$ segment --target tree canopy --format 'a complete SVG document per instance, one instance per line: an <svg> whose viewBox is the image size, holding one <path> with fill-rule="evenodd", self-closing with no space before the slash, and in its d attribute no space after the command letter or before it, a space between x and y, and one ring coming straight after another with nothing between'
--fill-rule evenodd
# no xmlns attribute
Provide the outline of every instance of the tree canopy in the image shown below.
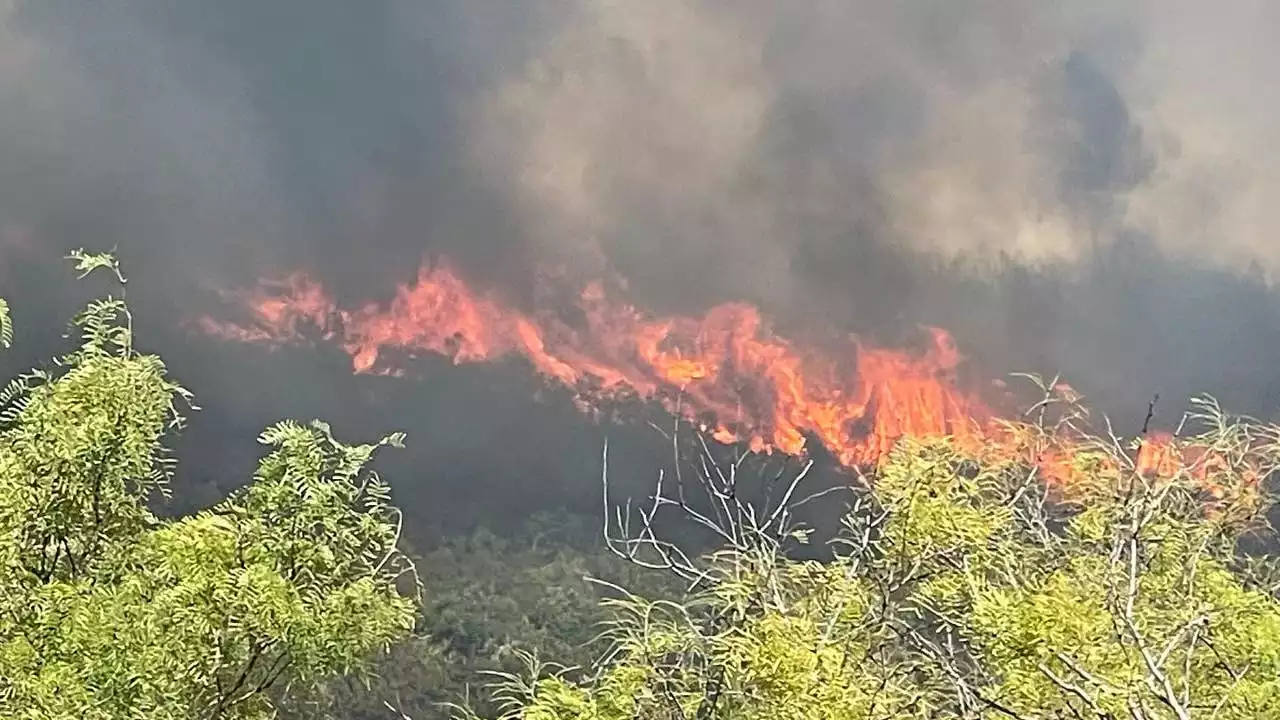
<svg viewBox="0 0 1280 720"><path fill-rule="evenodd" d="M1048 385L1039 421L1009 425L1010 447L965 449L946 439L900 442L866 488L852 490L851 508L825 559L797 557L812 535L787 522L795 488L748 499L740 457L717 467L703 442L687 474L702 493L697 504L690 489L659 487L614 546L637 563L665 569L691 581L689 596L680 602L623 591L609 600L603 650L592 665L572 670L532 662L526 673L502 675L494 686L502 718L619 720L646 719L822 720L912 718L1258 719L1280 717L1280 583L1272 562L1247 554L1245 545L1270 537L1266 483L1280 462L1280 428L1225 415L1209 398L1197 402L1183 439L1122 441L1109 433L1093 434L1073 397ZM706 555L690 553L655 533L657 515L672 510L717 533L722 548ZM1044 473L1045 458L1056 458L1057 473ZM1163 462L1142 462L1158 450Z"/></svg>
<svg viewBox="0 0 1280 720"><path fill-rule="evenodd" d="M0 716L19 718L261 718L274 716L272 693L290 684L309 685L335 674L359 672L370 654L408 633L413 623L417 592L412 566L397 547L400 526L385 483L365 466L379 448L402 442L398 434L369 445L343 445L325 425L282 422L266 430L259 440L270 449L249 484L217 506L188 518L161 519L151 505L165 495L172 465L164 440L179 428L191 394L169 377L161 359L134 349L132 318L123 299L110 296L90 304L73 322L81 338L77 349L10 382L0 397ZM113 256L74 253L81 276L106 269L122 289L125 281ZM8 312L0 312L0 341L11 338Z"/></svg>

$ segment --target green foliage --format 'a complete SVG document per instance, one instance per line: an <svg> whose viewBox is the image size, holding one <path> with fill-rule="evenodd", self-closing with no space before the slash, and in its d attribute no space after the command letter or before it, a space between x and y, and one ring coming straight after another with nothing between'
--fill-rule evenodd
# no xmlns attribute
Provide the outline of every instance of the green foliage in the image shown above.
<svg viewBox="0 0 1280 720"><path fill-rule="evenodd" d="M416 558L427 589L416 633L376 660L374 676L368 684L338 679L310 697L296 697L282 709L284 718L382 719L388 717L386 702L417 720L449 717L448 704L469 698L487 711L493 709L480 691L492 672L519 673L529 654L545 655L571 665L588 665L593 658L592 644L609 612L599 604L600 596L611 592L606 584L621 584L659 596L676 595L679 589L664 575L637 568L601 548L598 529L578 517L559 513L532 517L521 527L507 529L502 536L483 528L467 536L448 538Z"/></svg>
<svg viewBox="0 0 1280 720"><path fill-rule="evenodd" d="M874 490L858 495L826 561L802 560L785 551L784 533L765 533L748 512L722 534L734 544L703 559L696 591L682 602L631 595L607 601L609 647L586 672L570 673L534 663L523 673L503 675L494 687L498 717L531 720L660 720L694 718L815 720L922 718L1258 719L1280 717L1280 578L1271 564L1246 561L1241 541L1274 536L1262 518L1269 505L1263 484L1280 466L1280 428L1225 416L1211 401L1200 401L1188 421L1199 434L1166 445L1176 462L1153 469L1136 459L1152 448L1090 431L1072 397L1049 393L1055 420L1008 427L1009 442L968 453L946 439L901 443L879 470ZM642 512L643 528L633 542L663 549ZM679 504L698 523L709 517L685 506L683 492L679 503L654 501L653 508ZM735 485L718 497L734 502ZM1049 473L1044 458L1055 458L1057 469Z"/></svg>
<svg viewBox="0 0 1280 720"><path fill-rule="evenodd" d="M96 270L106 270L112 273L119 284L123 286L128 282L122 271L117 257L114 252L102 253L90 253L81 248L71 251L66 258L75 261L75 270L79 272L78 279L83 279Z"/></svg>
<svg viewBox="0 0 1280 720"><path fill-rule="evenodd" d="M280 423L264 433L260 441L271 447L251 484L218 506L192 517L167 522L152 514L148 502L165 495L171 464L163 442L182 422L177 408L190 395L169 379L161 359L133 351L131 321L124 301L108 298L91 303L74 321L82 340L75 351L10 383L0 398L0 714L1 718L262 718L274 716L273 697L289 685L310 686L334 674L361 671L370 655L409 631L415 608L413 568L397 549L399 523L385 484L363 469L379 446L400 444L399 435L373 445L348 446L334 440L327 426ZM111 256L74 253L79 271L108 270L123 284L119 266Z"/></svg>
<svg viewBox="0 0 1280 720"><path fill-rule="evenodd" d="M0 298L0 348L6 348L10 347L13 341L14 326L13 325L9 305L5 299Z"/></svg>

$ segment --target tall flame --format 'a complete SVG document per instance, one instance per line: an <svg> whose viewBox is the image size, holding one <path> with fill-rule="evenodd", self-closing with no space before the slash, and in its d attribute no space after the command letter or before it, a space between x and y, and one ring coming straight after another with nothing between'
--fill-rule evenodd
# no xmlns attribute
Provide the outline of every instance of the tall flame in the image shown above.
<svg viewBox="0 0 1280 720"><path fill-rule="evenodd" d="M949 435L977 440L992 412L976 395L960 390L954 376L962 358L952 338L943 329L928 329L928 347L920 354L868 346L852 339L835 358L800 346L772 332L755 307L741 303L722 303L700 317L650 317L628 304L611 300L600 283L589 284L576 300L582 320L572 325L551 312L523 313L505 305L496 295L474 289L447 263L422 267L414 282L399 286L389 304L341 310L320 285L301 273L232 295L250 315L246 324L222 323L206 317L199 322L205 332L222 338L264 343L299 342L314 332L346 349L356 372L395 373L400 369L386 360L391 351L442 353L457 363L480 362L514 354L524 357L537 372L577 391L584 408L620 394L660 400L671 410L699 423L714 417L713 433L722 442L744 442L757 451L805 452L807 435L819 440L843 465L873 464L901 436Z"/></svg>
<svg viewBox="0 0 1280 720"><path fill-rule="evenodd" d="M580 407L590 411L608 399L629 396L658 401L671 411L699 424L723 443L744 442L754 451L804 454L808 436L818 440L843 466L873 466L903 437L947 436L971 450L1015 450L997 413L974 392L960 388L956 372L963 359L949 333L930 327L922 353L872 347L852 339L835 355L799 345L773 332L755 307L741 303L722 303L699 317L653 317L609 297L600 283L589 284L576 299L578 321L571 323L552 311L519 312L494 294L473 288L447 263L422 266L414 282L399 285L391 302L346 311L317 283L302 273L227 295L249 314L243 325L201 318L202 331L224 339L273 344L304 342L315 336L344 348L358 373L399 374L396 355L428 352L448 356L456 363L482 362L513 355L524 357L538 373L575 391ZM1189 459L1170 437L1151 435L1134 458L1137 472L1170 476ZM1072 483L1072 459L1054 450L1038 451L1035 460L1047 478L1059 485Z"/></svg>

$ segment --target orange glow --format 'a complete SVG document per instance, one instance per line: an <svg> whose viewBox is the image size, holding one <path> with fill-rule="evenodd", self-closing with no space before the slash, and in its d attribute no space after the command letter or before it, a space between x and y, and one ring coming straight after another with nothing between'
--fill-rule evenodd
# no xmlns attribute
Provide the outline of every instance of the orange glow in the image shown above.
<svg viewBox="0 0 1280 720"><path fill-rule="evenodd" d="M956 371L964 360L948 332L929 328L923 352L869 347L854 339L834 354L800 346L773 332L756 308L742 303L722 303L699 317L653 317L608 296L600 283L589 284L578 296L579 320L572 324L554 312L513 310L496 295L473 288L446 263L421 267L414 282L398 286L389 304L340 309L321 286L300 273L247 291L224 294L249 313L246 324L221 323L205 317L198 323L205 333L232 340L272 344L298 343L313 338L337 344L350 355L355 373L399 374L394 356L427 352L448 356L456 363L482 362L513 355L525 358L537 373L574 391L580 408L591 411L610 399L628 396L655 401L703 427L722 443L743 443L754 451L803 455L812 437L845 466L874 467L901 437L950 437L964 449L999 459L1028 457L1026 445L1015 440L992 407L957 382ZM1152 436L1138 449L1135 466L1141 474L1171 475L1191 459L1172 437ZM1033 454L1047 480L1059 486L1071 484L1073 453L1056 443ZM1065 383L1054 390L1069 401L1077 396Z"/></svg>
<svg viewBox="0 0 1280 720"><path fill-rule="evenodd" d="M962 359L951 337L939 328L928 331L928 348L920 353L874 348L852 341L834 358L800 348L771 331L756 308L742 303L721 304L700 317L651 318L628 304L611 300L599 283L586 286L578 301L583 321L575 326L547 313L525 314L506 307L496 296L473 289L447 264L423 267L413 283L400 286L389 304L350 310L339 309L319 285L302 275L262 284L255 290L226 294L250 313L246 324L221 323L206 317L198 321L204 333L245 342L284 344L304 341L309 331L344 348L358 373L395 373L400 370L385 360L390 351L438 353L458 363L480 362L514 354L524 357L538 373L577 391L584 407L624 395L656 400L691 420L714 417L718 425L709 429L721 442L744 442L756 450L804 454L807 435L819 440L843 465L873 464L901 436L947 435L979 440L983 422L994 415L980 400L956 387L954 372Z"/></svg>

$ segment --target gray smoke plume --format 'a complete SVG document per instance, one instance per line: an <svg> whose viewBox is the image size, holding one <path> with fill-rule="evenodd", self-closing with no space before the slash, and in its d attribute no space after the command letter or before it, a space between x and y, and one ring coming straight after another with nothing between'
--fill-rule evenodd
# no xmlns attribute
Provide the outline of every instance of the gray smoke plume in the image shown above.
<svg viewBox="0 0 1280 720"><path fill-rule="evenodd" d="M638 3L585 1L555 4L545 41L479 100L472 146L482 168L515 204L535 242L563 249L566 257L643 257L673 273L712 257L732 284L773 285L787 298L804 274L788 272L823 231L860 243L983 258L1005 251L1026 262L1073 261L1123 231L1142 232L1169 254L1240 268L1255 260L1270 268L1280 257L1264 237L1272 161L1265 160L1265 133L1278 112L1269 43L1249 39L1276 26L1277 10L1265 3L1237 4L1221 13L1193 3L811 2L799 6L765 2Z"/></svg>
<svg viewBox="0 0 1280 720"><path fill-rule="evenodd" d="M556 0L482 7L457 1L313 2L119 3L106 10L72 2L7 0L0 11L5 206L13 221L45 225L76 214L112 220L98 235L145 235L148 250L178 245L217 270L298 258L321 264L350 245L464 249L473 243L550 263L659 266L670 275L716 263L722 283L771 286L779 297L791 296L803 257L842 235L848 243L987 257L1003 251L1028 262L1073 260L1121 230L1142 232L1169 254L1239 268L1255 260L1268 270L1280 257L1266 238L1268 199L1278 187L1265 136L1279 111L1268 32L1280 19L1272 3L1245 0L1211 11L1191 0L1061 3L835 1L785 5L764 0L663 3Z"/></svg>

